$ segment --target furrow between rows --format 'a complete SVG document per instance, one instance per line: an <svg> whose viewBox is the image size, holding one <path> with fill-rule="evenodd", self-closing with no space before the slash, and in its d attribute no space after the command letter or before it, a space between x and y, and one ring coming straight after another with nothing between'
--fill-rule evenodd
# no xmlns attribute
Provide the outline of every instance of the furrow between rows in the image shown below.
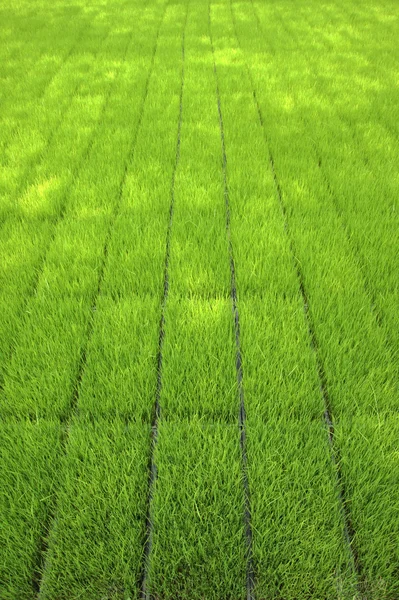
<svg viewBox="0 0 399 600"><path fill-rule="evenodd" d="M236 272L231 234L231 213L227 172L227 160L223 119L219 86L211 26L211 6L209 3L209 32L212 50L219 120L222 155L222 162L226 216L226 228L228 241L231 279L231 297L234 325L236 352L236 368L239 402L239 413L238 420L240 432L240 442L242 462L244 497L244 523L247 555L246 576L246 600L255 600L255 571L253 553L253 538L251 518L251 507L248 474L247 440L246 433L246 414L244 397L243 370L240 337L240 323L237 302L237 295Z"/></svg>
<svg viewBox="0 0 399 600"><path fill-rule="evenodd" d="M352 523L354 563L358 555L358 593L373 597L394 597L397 592L397 521L394 516L396 492L392 467L387 465L393 451L391 434L397 427L395 404L397 385L396 344L390 349L386 333L377 323L370 306L370 297L364 285L364 274L342 225L339 215L332 205L327 183L321 172L313 140L323 148L322 165L335 189L341 194L340 203L352 226L352 241L357 241L365 253L370 280L378 293L379 302L386 310L392 332L396 331L397 314L393 311L397 294L393 264L398 260L392 244L397 226L392 198L381 190L381 200L378 194L372 168L366 173L355 157L357 152L348 136L350 127L344 128L324 90L330 90L332 62L330 58L348 51L345 37L333 36L336 46L317 63L326 69L314 72L306 63L307 54L319 47L320 41L314 30L302 29L302 17L293 21L294 5L256 6L262 18L262 27L251 40L247 33L256 23L256 17L243 11L249 4L235 1L233 5L244 58L253 77L252 83L267 131L268 143L273 149L274 168L289 221L290 230L306 293L308 310L317 339L317 352L323 366L330 406L329 417L334 426L334 443L346 507ZM346 96L363 101L346 85L347 75L343 73L341 79L334 79L347 111L352 112L353 105L345 100ZM287 35L286 24L301 33L301 48L308 52L296 52L295 42ZM332 33L328 14L320 12L313 17L325 25L327 35ZM352 127L362 120L363 114L356 110ZM383 190L395 184L388 172ZM377 468L377 457L386 452L387 459ZM370 125L370 139L379 131ZM275 12L280 13L284 24L278 22ZM261 60L250 60L251 56L268 57ZM272 24L276 29L276 36L270 35ZM363 444L365 431L368 444Z"/></svg>
<svg viewBox="0 0 399 600"><path fill-rule="evenodd" d="M38 287L41 281L49 253L56 238L59 230L68 213L68 200L72 192L74 184L79 175L83 170L89 158L94 144L99 135L102 125L102 119L112 98L112 91L116 83L117 79L116 77L113 82L109 85L95 126L92 130L88 139L87 145L77 163L73 166L69 181L60 202L59 208L52 224L52 230L46 244L46 247L40 257L38 264L35 265L35 271L33 279L30 282L30 286L25 295L21 298L22 304L19 308L17 318L21 319L26 307L37 292ZM13 355L18 342L18 336L21 332L18 326L15 334L15 320L14 327L7 351L3 353L6 359L1 366L0 377L0 394L4 387L4 375L7 371L7 366L12 360ZM127 41L122 59L121 65L119 65L118 74L120 74L121 68L125 60L133 34L133 32ZM7 335L5 339L7 343Z"/></svg>
<svg viewBox="0 0 399 600"><path fill-rule="evenodd" d="M165 334L165 319L166 309L169 292L169 269L171 240L174 210L176 174L180 159L181 128L182 124L184 83L185 49L185 30L187 22L189 4L188 3L183 27L181 55L182 66L181 71L181 81L179 105L175 162L172 175L170 195L170 203L168 225L166 237L165 258L163 281L163 296L161 302L161 315L160 319L157 358L157 379L151 429L151 449L149 465L149 473L147 507L146 524L146 535L143 558L143 572L141 588L141 596L143 600L150 600L152 596L149 584L149 573L153 540L153 528L152 507L157 476L157 466L155 462L154 454L158 443L158 431L161 414L161 402L163 355L163 350Z"/></svg>
<svg viewBox="0 0 399 600"><path fill-rule="evenodd" d="M303 276L299 262L296 258L297 255L293 238L290 231L287 210L283 200L282 194L279 182L276 175L273 156L269 146L269 160L284 221L284 226L288 236L292 254L293 262L295 266L302 298L304 311L309 331L312 346L314 350L316 358L317 369L320 382L320 389L325 406L324 417L328 432L328 438L331 450L331 458L336 469L337 475L337 491L339 496L344 526L344 534L350 559L351 569L360 577L360 566L358 554L354 546L354 529L349 511L348 512L342 475L340 468L340 459L338 451L334 441L334 428L332 420L332 409L327 386L327 380L323 364L320 357L319 346L314 326L309 311L309 304ZM255 89L253 86L253 93L255 102L258 112L260 122L265 134L266 143L270 146L266 131L263 118L257 98ZM248 71L251 81L253 76Z"/></svg>
<svg viewBox="0 0 399 600"><path fill-rule="evenodd" d="M123 192L129 163L134 159L134 151L147 97L149 82L153 69L159 34L166 8L166 5L158 30L150 67L147 78L138 121L132 139L132 144L125 164L123 177L120 183L118 198L110 221L103 249L103 259L98 274L98 280L96 292L92 302L92 307L93 315L89 321L86 336L86 340L81 349L77 375L74 384L73 394L68 413L61 419L61 423L66 423L67 430L64 434L63 444L64 452L67 452L69 432L70 427L73 426L73 419L77 412L79 397L79 391L87 361L87 350L93 334L95 316L97 308L97 303L100 296L108 254L109 243L111 239L115 222L118 216L120 210ZM35 589L41 598L45 598L46 574L52 562L47 562L43 568L43 574L40 579L35 578L33 582L33 589ZM51 539L56 518L56 511L54 515L49 515L49 524L44 528L49 530L49 539ZM41 543L41 557L45 556L49 549L46 541L42 538ZM124 65L129 45L133 36L133 30L122 61Z"/></svg>
<svg viewBox="0 0 399 600"><path fill-rule="evenodd" d="M276 173L273 156L261 109L258 100L255 86L251 72L245 58L244 63L248 78L251 84L253 97L260 125L262 130L269 155L269 163L280 207L285 229L289 242L292 258L292 262L295 268L296 274L303 303L303 307L310 340L315 355L321 393L325 407L324 416L328 434L328 440L331 452L331 458L337 478L336 482L342 517L344 534L349 560L350 568L356 577L360 577L360 567L359 558L354 543L354 529L350 514L347 507L347 502L340 465L340 455L334 439L334 427L332 419L332 408L329 396L325 371L320 355L318 341L309 308L309 302L301 269L297 256L294 239L290 230L288 213L284 201L279 181ZM238 45L240 45L232 3L230 0L230 11L235 35ZM258 28L262 28L258 17L257 17ZM253 13L257 16L255 9Z"/></svg>

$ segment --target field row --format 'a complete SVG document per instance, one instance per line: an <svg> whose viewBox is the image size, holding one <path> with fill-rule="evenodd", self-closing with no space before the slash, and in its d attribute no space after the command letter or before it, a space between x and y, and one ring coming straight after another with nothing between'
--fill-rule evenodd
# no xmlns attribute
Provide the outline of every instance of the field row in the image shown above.
<svg viewBox="0 0 399 600"><path fill-rule="evenodd" d="M22 1L10 24L15 40L2 30L6 65L0 73L12 94L0 96L3 114L0 226L0 418L0 511L4 525L0 532L0 597L10 599L139 598L144 573L148 487L167 238L173 196L161 378L159 435L153 458L157 473L151 505L153 539L148 565L149 590L155 599L244 599L247 569L234 319L225 199L228 192L231 238L238 294L256 599L349 598L395 599L399 594L398 446L397 381L398 332L397 177L387 169L387 159L397 155L396 126L385 103L396 69L389 55L395 32L391 3L380 1L372 14L348 0L314 11L308 3L263 4L249 1L130 4L115 0L99 5L56 5L47 37L32 36L33 56L25 57L28 22L40 29L50 8L43 0L35 16ZM364 106L345 69L374 97L376 111ZM332 449L324 416L328 408L334 431ZM60 43L51 61L45 52L54 36ZM63 29L62 25L73 12L78 22ZM350 548L345 537L345 518L349 524ZM375 44L376 32L384 36L385 43Z"/></svg>

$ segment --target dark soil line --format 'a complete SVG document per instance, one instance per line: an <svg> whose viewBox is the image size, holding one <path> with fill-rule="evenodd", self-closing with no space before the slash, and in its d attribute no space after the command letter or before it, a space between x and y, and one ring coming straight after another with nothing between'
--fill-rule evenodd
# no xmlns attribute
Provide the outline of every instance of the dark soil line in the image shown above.
<svg viewBox="0 0 399 600"><path fill-rule="evenodd" d="M246 546L246 600L255 600L255 573L253 551L253 535L251 513L250 491L249 487L246 427L246 415L244 398L243 371L240 337L240 326L237 302L236 272L231 235L231 224L229 190L227 176L227 161L223 120L221 106L220 94L211 28L210 5L209 6L209 28L213 59L220 130L222 151L222 162L224 186L224 193L226 212L226 228L228 241L231 277L231 297L234 322L236 353L236 366L239 400L239 422L244 494L244 523Z"/></svg>
<svg viewBox="0 0 399 600"><path fill-rule="evenodd" d="M68 197L71 191L74 181L79 174L90 154L95 140L101 125L102 117L107 107L115 80L109 88L97 122L90 134L87 146L82 155L78 163L74 168L69 182L64 192L58 213L54 219L52 219L53 230L47 244L36 270L35 276L32 282L31 287L25 297L24 302L19 313L20 318L25 311L24 310L28 303L36 294L46 263L48 254L52 244L56 237L57 229L64 220L67 211ZM10 363L17 345L17 338L11 342L8 353L8 358L5 364ZM0 393L4 388L4 377L0 379ZM95 54L96 56L101 49L101 45ZM103 43L108 36L109 33L103 39ZM17 337L19 332L17 326ZM23 328L23 322L20 327ZM127 52L126 47L125 57Z"/></svg>
<svg viewBox="0 0 399 600"><path fill-rule="evenodd" d="M378 305L377 295L374 290L372 285L367 276L366 262L360 251L359 247L352 237L350 227L338 200L338 194L334 191L329 177L325 170L325 162L322 158L319 146L312 138L312 144L319 169L330 195L334 209L341 222L342 227L352 252L358 262L362 276L364 289L371 301L370 309L378 326L383 329L386 340L392 351L393 359L395 356L395 344L384 321L385 317ZM300 50L300 44L297 35L288 28L286 23L279 14L280 22L288 34L295 40L298 50ZM362 151L357 151L359 156L366 166L368 159ZM259 17L253 4L252 3L253 11L261 28ZM308 64L314 71L314 63L308 58L305 58ZM337 110L336 114L341 123L346 121ZM352 133L352 139L356 141L355 138ZM307 17L305 20L309 23ZM310 124L306 122L306 125Z"/></svg>
<svg viewBox="0 0 399 600"><path fill-rule="evenodd" d="M149 83L153 70L160 29L166 11L166 7L159 25L153 51L151 63L146 82L139 117L125 164L123 176L120 183L118 197L109 225L103 249L103 257L99 271L97 289L93 298L92 311L87 330L86 341L81 351L77 375L75 380L72 400L67 417L61 419L62 431L62 439L64 454L67 454L67 446L72 419L76 413L79 399L80 387L87 362L87 353L93 333L98 300L100 296L108 257L108 250L116 221L120 212L124 188L127 176L129 165L134 158L134 153L143 117L145 104L148 95ZM40 598L44 592L43 584L46 572L50 567L51 559L48 554L48 541L55 526L56 520L56 510L48 517L47 526L43 529L49 532L47 537L43 537L38 555L43 562L43 568L38 570L34 575L33 584L34 591ZM133 30L123 55L122 64L125 63L128 50L133 40Z"/></svg>
<svg viewBox="0 0 399 600"><path fill-rule="evenodd" d="M339 499L344 531L344 537L347 549L351 572L356 578L358 587L361 580L361 566L358 554L354 544L355 532L350 513L347 507L345 488L340 463L340 455L334 441L334 429L331 404L329 395L325 370L320 354L319 345L314 325L309 309L309 303L302 271L299 263L295 258L296 254L294 240L289 227L288 213L284 202L280 185L276 174L273 155L270 148L269 140L259 102L257 97L253 78L247 62L245 62L246 68L253 92L253 96L260 123L268 150L269 162L282 215L285 229L289 242L303 303L305 317L312 349L315 355L321 394L323 399L325 409L323 415L327 430L332 462L336 473L336 480L337 494ZM231 13L236 37L240 47L240 43L231 2L230 0Z"/></svg>
<svg viewBox="0 0 399 600"><path fill-rule="evenodd" d="M393 357L395 353L395 345L393 339L389 334L389 330L386 325L385 316L378 306L377 296L367 276L366 263L357 244L354 239L349 225L337 198L337 195L332 188L327 174L325 173L320 155L318 153L318 165L321 174L331 198L334 209L341 222L341 225L348 243L349 247L357 261L360 272L362 277L364 290L371 301L370 308L376 323L383 331L387 344L390 346ZM314 145L317 152L316 143Z"/></svg>
<svg viewBox="0 0 399 600"><path fill-rule="evenodd" d="M156 481L158 473L155 461L155 452L158 441L158 430L161 413L161 405L160 401L162 388L163 348L165 333L165 320L166 308L169 292L169 268L171 239L174 209L176 172L180 161L181 129L182 123L185 62L185 32L188 15L188 4L183 28L182 43L182 57L181 80L176 148L176 152L171 184L169 218L166 239L164 273L163 296L162 295L157 358L157 379L151 431L151 446L148 469L149 473L146 522L146 536L144 546L141 588L141 600L152 600L152 595L149 589L149 578L150 560L153 543L153 531L152 508Z"/></svg>
<svg viewBox="0 0 399 600"><path fill-rule="evenodd" d="M51 85L57 76L68 62L70 58L74 53L75 50L79 45L85 33L91 28L92 24L85 22L79 31L78 34L67 52L62 59L60 64L50 76L38 94L35 98L38 103L44 98L47 90ZM9 140L11 140L18 128L18 124L15 124L12 129L9 136ZM7 141L2 149L2 153L4 155L10 144L11 141ZM36 67L36 63L29 72L27 78L33 73ZM75 92L71 93L73 97Z"/></svg>
<svg viewBox="0 0 399 600"><path fill-rule="evenodd" d="M23 173L20 178L20 183L13 194L16 198L25 191L26 178L31 170L41 164L45 155L48 151L55 134L58 130L63 122L71 106L75 95L82 83L78 82L71 93L68 104L62 112L59 118L55 124L44 146L36 160L25 168ZM91 23L85 23L82 27L69 50L63 58L61 63L44 85L36 99L38 103L43 99L48 89L67 63L78 47L84 36L89 31L93 24ZM100 48L93 54L96 56L112 30L112 26L102 38ZM8 219L13 213L9 215L4 215L0 222L0 231ZM18 125L15 125L9 137L11 138L18 129ZM7 142L2 151L3 155L11 143ZM125 6L130 4L126 1Z"/></svg>

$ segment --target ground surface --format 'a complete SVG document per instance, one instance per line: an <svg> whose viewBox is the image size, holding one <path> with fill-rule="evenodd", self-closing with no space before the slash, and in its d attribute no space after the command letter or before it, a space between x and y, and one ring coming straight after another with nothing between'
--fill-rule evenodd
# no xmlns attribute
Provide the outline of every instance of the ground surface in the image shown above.
<svg viewBox="0 0 399 600"><path fill-rule="evenodd" d="M243 1L89 0L1 0L0 7L0 178L0 599L89 600L152 598L160 600L368 599L399 599L399 483L398 351L399 347L398 6L396 0L285 0Z"/></svg>

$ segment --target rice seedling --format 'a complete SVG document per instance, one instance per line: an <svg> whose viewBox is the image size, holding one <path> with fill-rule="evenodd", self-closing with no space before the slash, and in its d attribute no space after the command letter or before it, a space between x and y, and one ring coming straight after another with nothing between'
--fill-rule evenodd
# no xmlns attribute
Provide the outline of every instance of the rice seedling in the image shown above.
<svg viewBox="0 0 399 600"><path fill-rule="evenodd" d="M342 0L332 3L296 0L268 4L257 0L103 0L99 3L19 0L11 5L0 2L0 598L6 600L239 600L395 600L399 597L398 506L398 359L397 62L398 12L395 0Z"/></svg>

